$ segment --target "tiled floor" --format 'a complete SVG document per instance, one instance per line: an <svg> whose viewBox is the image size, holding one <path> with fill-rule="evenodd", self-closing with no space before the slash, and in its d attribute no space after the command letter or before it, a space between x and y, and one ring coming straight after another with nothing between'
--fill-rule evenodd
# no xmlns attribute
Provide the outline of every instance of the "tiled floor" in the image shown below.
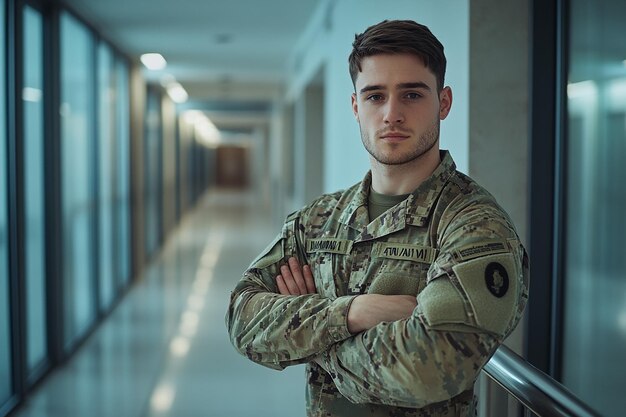
<svg viewBox="0 0 626 417"><path fill-rule="evenodd" d="M66 366L54 372L16 413L15 417L149 417L164 416L191 417L214 416L295 417L304 415L304 371L302 366L276 372L252 363L234 351L228 339L224 320L229 294L245 267L277 232L270 229L269 214L259 213L250 195L222 192L209 194L171 237L159 256L121 303Z"/></svg>

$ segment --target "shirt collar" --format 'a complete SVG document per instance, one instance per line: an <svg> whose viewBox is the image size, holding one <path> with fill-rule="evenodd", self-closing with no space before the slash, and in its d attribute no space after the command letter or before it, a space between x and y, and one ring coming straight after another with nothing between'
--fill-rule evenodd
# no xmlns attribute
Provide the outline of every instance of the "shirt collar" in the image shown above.
<svg viewBox="0 0 626 417"><path fill-rule="evenodd" d="M355 229L360 230L366 226L369 222L369 217L367 207L368 195L372 180L371 171L368 171L364 178L358 186L354 195L340 216L339 221L343 224Z"/></svg>
<svg viewBox="0 0 626 417"><path fill-rule="evenodd" d="M405 200L407 205L407 223L418 226L423 226L429 217L433 207L438 198L449 179L456 172L456 166L450 154L447 150L440 151L441 162L432 174Z"/></svg>
<svg viewBox="0 0 626 417"><path fill-rule="evenodd" d="M456 166L448 150L440 150L441 162L432 174L415 190L410 194L408 198L399 204L397 208L391 210L394 212L385 214L379 219L383 222L391 220L398 226L388 229L387 233L397 229L398 227L402 228L407 224L421 226L425 225L435 203L448 180L456 170ZM359 184L353 197L344 210L339 219L341 223L350 227L364 232L363 239L377 237L373 230L365 231L373 227L367 227L370 222L367 207L368 195L372 179L370 170L361 183ZM386 219L382 217L393 215L393 219ZM400 220L397 215L404 214Z"/></svg>

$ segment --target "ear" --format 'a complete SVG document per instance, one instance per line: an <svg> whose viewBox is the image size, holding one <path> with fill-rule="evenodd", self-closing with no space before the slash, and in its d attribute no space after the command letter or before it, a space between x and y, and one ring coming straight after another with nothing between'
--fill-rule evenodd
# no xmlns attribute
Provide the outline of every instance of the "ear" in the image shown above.
<svg viewBox="0 0 626 417"><path fill-rule="evenodd" d="M353 113L357 121L359 121L358 112L358 104L357 100L356 93L352 93L351 97L351 101Z"/></svg>
<svg viewBox="0 0 626 417"><path fill-rule="evenodd" d="M452 103L452 92L449 86L444 87L439 95L440 106L439 111L439 116L440 120L444 120L448 115L450 111Z"/></svg>

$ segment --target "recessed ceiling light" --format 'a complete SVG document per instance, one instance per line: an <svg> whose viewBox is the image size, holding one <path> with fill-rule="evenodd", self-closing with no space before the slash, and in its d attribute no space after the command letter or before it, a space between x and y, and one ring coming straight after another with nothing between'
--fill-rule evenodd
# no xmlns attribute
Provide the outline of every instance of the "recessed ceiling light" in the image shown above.
<svg viewBox="0 0 626 417"><path fill-rule="evenodd" d="M170 84L167 88L167 92L170 97L174 102L178 103L182 103L186 102L188 98L188 94L179 82L175 82Z"/></svg>
<svg viewBox="0 0 626 417"><path fill-rule="evenodd" d="M167 64L166 61L162 55L157 53L148 53L141 55L140 60L148 69L153 70L160 70L166 67Z"/></svg>

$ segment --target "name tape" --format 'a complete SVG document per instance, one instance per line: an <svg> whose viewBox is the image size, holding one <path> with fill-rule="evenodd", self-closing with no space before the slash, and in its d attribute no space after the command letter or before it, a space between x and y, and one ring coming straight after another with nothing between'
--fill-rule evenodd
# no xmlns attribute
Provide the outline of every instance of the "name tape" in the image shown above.
<svg viewBox="0 0 626 417"><path fill-rule="evenodd" d="M424 263L432 263L436 256L436 249L425 246L386 242L378 242L373 245L372 252L372 257L380 257L401 260L406 260Z"/></svg>
<svg viewBox="0 0 626 417"><path fill-rule="evenodd" d="M347 254L351 252L352 246L352 241L343 239L329 238L320 238L316 239L311 239L307 241L306 248L307 253L318 252L322 252L342 254Z"/></svg>

